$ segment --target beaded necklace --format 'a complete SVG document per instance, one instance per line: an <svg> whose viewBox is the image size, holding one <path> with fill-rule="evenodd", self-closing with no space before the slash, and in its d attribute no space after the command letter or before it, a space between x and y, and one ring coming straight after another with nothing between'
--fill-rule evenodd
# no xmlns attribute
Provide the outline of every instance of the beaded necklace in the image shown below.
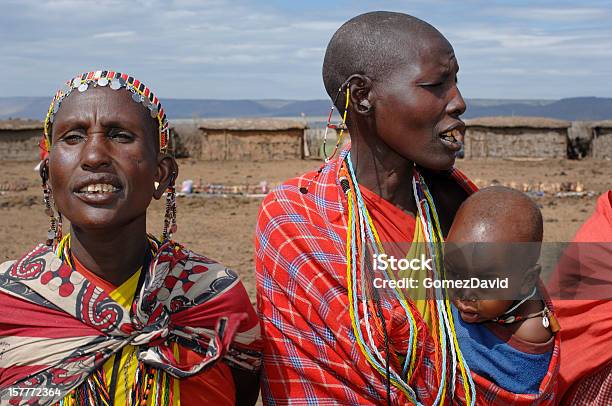
<svg viewBox="0 0 612 406"><path fill-rule="evenodd" d="M409 300L398 287L392 290L394 298L398 300L408 319L410 330L407 354L401 354L404 358L401 372L395 371L389 361L388 339L377 293L372 290L372 274L367 272L364 259L367 252L376 255L384 254L384 250L378 234L365 204L353 169L349 152L344 161L341 172L349 175L338 179L347 196L348 208L347 237L347 285L351 322L357 344L367 361L377 372L386 377L387 381L402 392L415 404L420 404L414 391L409 384L413 376L416 359L416 321ZM438 288L434 290L434 299L428 300L432 318L432 333L436 347L440 349L441 359L435 361L440 365L437 376L439 387L434 404L444 404L448 385L450 382L450 392L454 395L457 365L460 371L467 405L475 405L475 387L468 367L464 360L458 344L447 291ZM418 218L417 227L422 226L427 254L432 260L432 277L439 279L444 277L443 257L443 236L433 200L422 176L415 166L413 173L413 191L418 210ZM385 338L386 358L381 354L374 342L373 333L382 329ZM358 304L360 297L357 287L359 283L361 287L361 295L363 320L360 319ZM384 278L391 279L395 276L382 269ZM379 309L373 309L372 302L377 302ZM362 330L362 324L365 328L367 343ZM451 374L448 383L446 374Z"/></svg>
<svg viewBox="0 0 612 406"><path fill-rule="evenodd" d="M148 404L155 406L168 406L174 403L173 388L173 379L165 371L157 370L138 361L133 382L128 392L127 370L133 358L137 356L137 350L130 352L123 372L126 406L144 406ZM122 350L115 354L115 360L110 385L106 385L106 376L103 365L98 368L81 384L66 395L57 405L62 406L111 406L115 404L114 399L117 381L119 360L123 353ZM70 247L70 233L61 240L56 249L56 255L72 268L75 273L75 268ZM160 244L153 236L147 236L150 248L150 258L154 257L159 249Z"/></svg>

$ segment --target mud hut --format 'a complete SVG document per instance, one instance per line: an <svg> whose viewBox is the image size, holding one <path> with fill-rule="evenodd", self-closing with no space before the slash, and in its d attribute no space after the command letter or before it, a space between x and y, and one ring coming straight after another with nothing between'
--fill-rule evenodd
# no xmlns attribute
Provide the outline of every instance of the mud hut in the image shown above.
<svg viewBox="0 0 612 406"><path fill-rule="evenodd" d="M596 159L612 159L612 120L608 120L604 121L595 122L592 127L593 133L593 139L591 149L591 156Z"/></svg>
<svg viewBox="0 0 612 406"><path fill-rule="evenodd" d="M567 121L537 117L511 117L485 117L466 120L465 153L465 158L484 158L488 157L499 158L515 157L528 158L566 158L568 147L568 129L571 123Z"/></svg>
<svg viewBox="0 0 612 406"><path fill-rule="evenodd" d="M263 160L304 159L304 132L307 127L306 120L282 119L212 119L197 121L200 132L199 140L191 139L187 147L190 157L203 160L241 160L254 161Z"/></svg>
<svg viewBox="0 0 612 406"><path fill-rule="evenodd" d="M203 120L193 119L175 119L169 121L170 130L173 142L172 151L177 158L181 158L194 157L199 159L201 154L201 139L202 137L199 128L199 122Z"/></svg>
<svg viewBox="0 0 612 406"><path fill-rule="evenodd" d="M33 161L39 158L40 151L38 144L41 138L43 130L43 125L40 121L22 120L6 120L0 121L0 160L5 161Z"/></svg>

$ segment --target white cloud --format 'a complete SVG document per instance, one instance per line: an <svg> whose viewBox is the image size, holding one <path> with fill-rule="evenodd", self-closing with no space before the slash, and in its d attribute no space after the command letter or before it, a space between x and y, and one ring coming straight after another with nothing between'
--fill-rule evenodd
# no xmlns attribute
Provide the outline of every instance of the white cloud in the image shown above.
<svg viewBox="0 0 612 406"><path fill-rule="evenodd" d="M115 31L113 32L107 32L96 34L95 34L91 37L94 39L110 39L123 38L136 36L134 31Z"/></svg>
<svg viewBox="0 0 612 406"><path fill-rule="evenodd" d="M439 0L434 8L427 1L404 2L397 0L374 0L363 2L324 3L320 0L308 2L272 2L261 0L109 0L89 4L81 0L6 0L0 18L0 71L0 87L6 95L45 95L54 91L56 85L80 70L107 66L133 73L166 97L256 98L275 98L279 97L310 98L325 97L320 76L320 69L326 45L334 31L346 20L361 12L383 8L409 12L432 23L448 36L457 53L461 67L460 82L465 94L472 96L491 97L504 96L491 94L505 87L516 97L537 98L557 92L583 95L583 89L593 89L594 95L606 96L612 93L601 84L604 72L610 73L612 62L612 7L601 6L591 0L575 6L553 5L547 0L533 0L530 6L508 6L508 2L477 0L462 2ZM34 71L53 72L34 83L30 78Z"/></svg>
<svg viewBox="0 0 612 406"><path fill-rule="evenodd" d="M453 32L455 40L462 43L470 43L475 42L488 43L492 42L504 48L511 49L540 49L556 45L568 41L579 39L581 37L574 35L557 35L544 32L533 32L531 33L516 29L507 30L492 27L490 28L472 28Z"/></svg>
<svg viewBox="0 0 612 406"><path fill-rule="evenodd" d="M312 21L299 21L292 24L291 25L292 28L298 30L321 31L329 32L333 35L333 32L343 24L343 21L324 21L314 20Z"/></svg>
<svg viewBox="0 0 612 406"><path fill-rule="evenodd" d="M561 21L565 22L570 21L603 20L610 18L610 10L605 8L589 7L562 7L558 6L544 7L525 6L523 7L497 7L492 9L492 14L500 15L506 17L511 17L534 20L543 20L548 22L555 21Z"/></svg>

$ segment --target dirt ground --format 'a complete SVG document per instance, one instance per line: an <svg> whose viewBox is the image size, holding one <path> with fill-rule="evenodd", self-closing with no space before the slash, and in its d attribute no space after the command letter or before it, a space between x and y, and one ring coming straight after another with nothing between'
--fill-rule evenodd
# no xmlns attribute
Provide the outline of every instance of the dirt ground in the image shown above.
<svg viewBox="0 0 612 406"><path fill-rule="evenodd" d="M542 208L545 224L545 241L568 241L593 210L597 196L611 188L612 161L600 161L586 160L580 161L558 160L533 161L491 160L459 160L457 166L480 184L489 184L495 180L502 183L581 182L585 190L595 192L595 196L558 198L550 196L536 199ZM253 236L260 199L232 197L228 198L178 198L178 231L175 235L176 239L196 251L204 253L238 271L242 276L253 301L255 297L254 292ZM8 191L0 192L0 233L6 237L0 244L0 252L3 260L14 258L46 238L47 220L43 212L42 197L39 178L33 169L35 162L3 162L3 170L0 174L0 189L6 189L7 185L27 186L27 190L15 192ZM273 184L319 167L320 161L296 160L268 162L201 162L181 160L179 182L186 179L208 183L243 184L256 184L263 180ZM149 229L156 235L160 233L163 213L163 201L153 203L149 212Z"/></svg>

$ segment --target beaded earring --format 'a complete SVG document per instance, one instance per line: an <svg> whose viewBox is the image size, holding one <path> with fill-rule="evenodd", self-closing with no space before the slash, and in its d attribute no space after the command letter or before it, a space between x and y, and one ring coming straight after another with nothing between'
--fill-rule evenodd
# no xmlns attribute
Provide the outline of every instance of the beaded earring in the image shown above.
<svg viewBox="0 0 612 406"><path fill-rule="evenodd" d="M45 212L49 217L49 223L50 223L47 235L46 246L55 246L62 239L62 215L58 211L58 215L56 218L52 205L52 195L51 190L47 183L48 179L48 169L46 165L41 166L41 172L43 195L43 202L45 206Z"/></svg>
<svg viewBox="0 0 612 406"><path fill-rule="evenodd" d="M174 179L175 174L173 174L171 182L167 189L166 194L166 205L164 221L164 226L162 234L162 242L166 241L171 239L173 234L177 231L176 214L176 193Z"/></svg>

